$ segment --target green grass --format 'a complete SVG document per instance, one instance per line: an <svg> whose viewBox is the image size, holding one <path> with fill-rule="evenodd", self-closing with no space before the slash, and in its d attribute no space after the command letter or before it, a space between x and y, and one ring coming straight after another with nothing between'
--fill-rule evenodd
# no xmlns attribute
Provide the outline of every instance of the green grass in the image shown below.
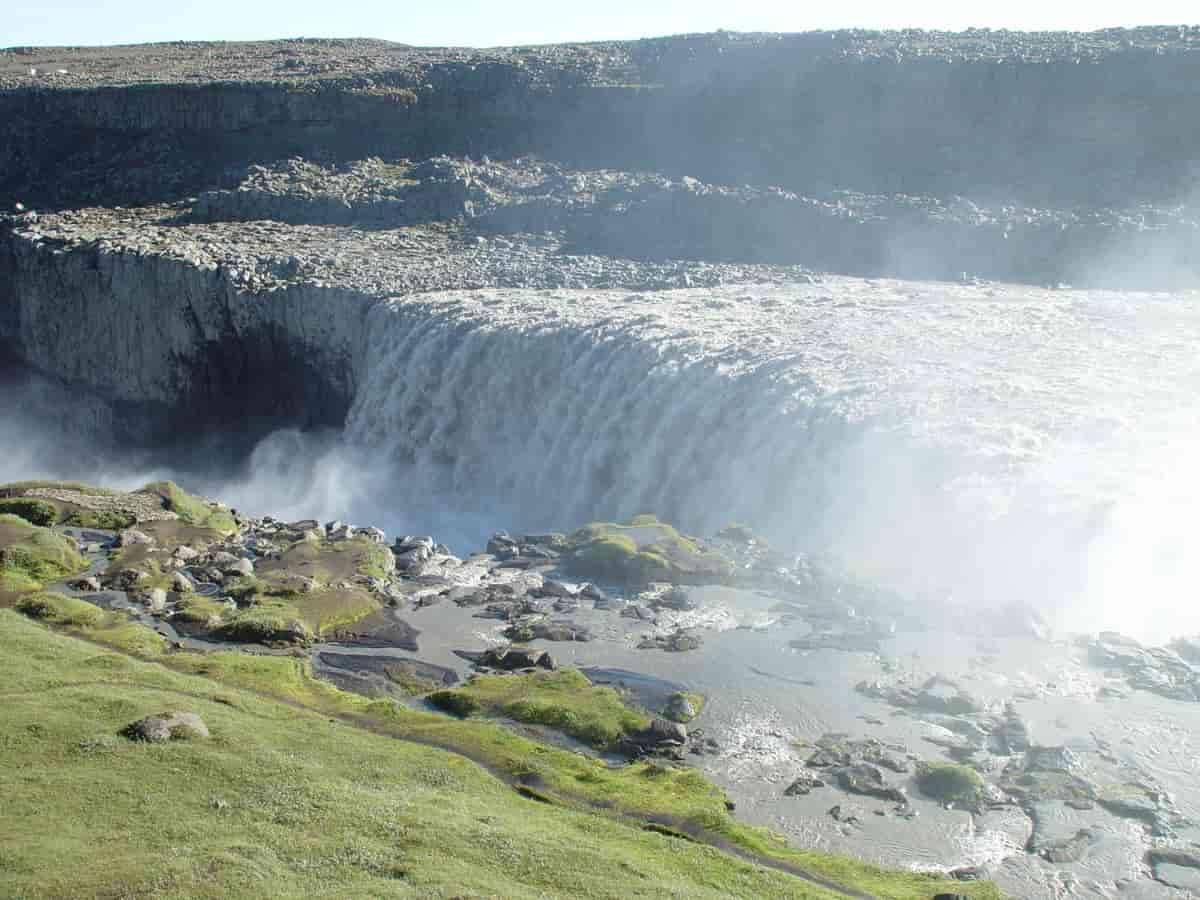
<svg viewBox="0 0 1200 900"><path fill-rule="evenodd" d="M185 522L200 528L208 528L224 534L229 534L237 530L237 526L229 510L202 498L185 492L172 481L160 481L145 485L140 491L158 495L163 499L165 508L175 513Z"/></svg>
<svg viewBox="0 0 1200 900"><path fill-rule="evenodd" d="M45 583L69 577L83 571L87 564L75 548L74 542L45 528L34 526L18 516L3 514L0 518L0 591L23 592L40 589Z"/></svg>
<svg viewBox="0 0 1200 900"><path fill-rule="evenodd" d="M5 685L0 770L8 773L0 820L0 895L34 898L67 896L276 897L324 896L566 898L689 897L834 897L787 874L758 867L713 850L581 812L530 802L460 756L370 733L335 720L114 654L23 622L11 613L0 612L0 680ZM127 723L165 709L200 714L212 733L211 739L155 745L136 743L116 736Z"/></svg>
<svg viewBox="0 0 1200 900"><path fill-rule="evenodd" d="M80 599L62 594L46 592L37 592L23 597L16 603L16 609L27 616L66 627L87 627L97 624L103 615L103 611L99 607Z"/></svg>
<svg viewBox="0 0 1200 900"><path fill-rule="evenodd" d="M122 530L133 526L136 522L136 517L131 513L115 510L93 510L80 508L72 510L62 517L60 524L75 527L114 530Z"/></svg>
<svg viewBox="0 0 1200 900"><path fill-rule="evenodd" d="M47 527L53 525L57 518L57 510L55 506L47 501L36 498L10 498L0 500L0 514L8 514L16 516L33 525Z"/></svg>
<svg viewBox="0 0 1200 900"><path fill-rule="evenodd" d="M623 736L649 726L649 717L626 706L619 693L611 688L593 685L583 674L571 667L557 670L505 675L476 675L464 686L439 692L446 701L453 699L469 700L473 709L492 715L505 716L524 723L547 725L599 749L613 749ZM438 703L441 708L451 708Z"/></svg>
<svg viewBox="0 0 1200 900"><path fill-rule="evenodd" d="M520 810L573 817L586 810L587 848L600 848L613 859L604 836L626 827L620 822L668 821L670 829L725 842L731 847L806 870L878 897L924 900L943 890L991 900L1001 896L991 883L962 884L913 873L889 871L852 859L816 851L791 849L767 831L737 822L726 809L724 794L693 769L642 762L616 768L579 754L539 744L483 719L458 720L344 692L312 677L306 659L225 652L210 654L175 653L161 658L175 672L128 662L128 658L106 653L103 670L114 672L115 690L132 691L142 678L171 679L193 674L187 696L218 700L220 712L268 707L267 696L284 700L290 706L272 708L271 723L299 719L285 740L292 753L315 752L315 737L303 722L308 710L321 713L321 728L349 722L362 729L338 727L332 758L320 760L315 778L334 778L344 764L354 772L356 745L379 734L398 739L386 770L393 779L412 776L412 755L436 752L413 746L412 741L444 748L485 765L490 771L537 787L521 789L551 801L551 806L520 801ZM665 837L657 852L679 853L699 851L704 863L671 888L691 895L820 897L829 895L795 878L754 869L763 880L751 885L736 874L743 864L712 849ZM58 684L73 681L63 669L67 655L62 650L24 649L13 642L27 639L33 626L9 628L19 617L0 610L0 672L23 654L50 667ZM528 881L513 887L483 861L476 880L445 886L448 891L481 884L486 896L526 896ZM657 896L661 859L644 860L644 876L614 888L613 896ZM566 889L553 880L533 889L552 896L602 896L612 886L577 883ZM192 799L194 784L186 777L172 784L172 810L208 809L202 800ZM464 759L441 755L447 766L474 773L491 797L516 798ZM457 783L435 803L471 806L482 787ZM157 698L147 698L145 707L124 710L110 732L144 714L175 708ZM205 896L261 895L237 882L206 886ZM242 740L267 740L271 725L257 722L243 724L236 736ZM565 851L561 864L576 878L593 863ZM0 807L0 847L9 833L28 833L27 822L5 831L5 816L22 807ZM289 872L279 895L294 896L312 888ZM346 840L367 847L372 837L368 817L354 821L369 833L348 832ZM137 856L122 845L115 854L111 842L103 850L103 860L124 862ZM457 854L459 836L439 833L432 841ZM221 778L198 793L220 790L222 796L240 796ZM186 707L204 716L219 743L226 731L202 709ZM278 784L278 773L269 767L256 774L263 784ZM208 866L210 877L233 879L237 871ZM17 664L9 691L18 691L26 669ZM118 836L140 850L136 834L123 831ZM55 790L60 783L49 777L38 783L43 790ZM319 808L334 823L338 813L328 802ZM153 782L154 773L145 773L132 793ZM367 889L338 885L343 894ZM0 894L5 893L4 868L0 866ZM298 831L294 839L303 845L307 835ZM196 829L208 839L218 831ZM73 809L68 818L72 828L78 820ZM62 640L42 633L40 641ZM221 839L238 834L220 830ZM519 832L505 832L520 842ZM524 845L535 837L525 832Z"/></svg>

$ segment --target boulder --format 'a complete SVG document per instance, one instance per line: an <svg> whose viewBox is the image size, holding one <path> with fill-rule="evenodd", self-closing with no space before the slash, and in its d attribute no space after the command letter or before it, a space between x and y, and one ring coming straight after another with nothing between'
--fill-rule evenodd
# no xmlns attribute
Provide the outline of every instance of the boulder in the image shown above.
<svg viewBox="0 0 1200 900"><path fill-rule="evenodd" d="M839 785L847 791L903 804L907 802L907 797L902 791L887 784L884 780L881 770L868 763L859 763L836 770L836 775Z"/></svg>
<svg viewBox="0 0 1200 900"><path fill-rule="evenodd" d="M184 562L189 562L198 558L201 554L197 550L185 545L181 545L174 550L173 555L175 558Z"/></svg>
<svg viewBox="0 0 1200 900"><path fill-rule="evenodd" d="M191 580L181 572L176 572L172 577L172 589L179 593L187 593L194 592L195 586Z"/></svg>
<svg viewBox="0 0 1200 900"><path fill-rule="evenodd" d="M386 543L386 535L384 531L376 527L368 527L360 531L360 534L373 542L382 545Z"/></svg>
<svg viewBox="0 0 1200 900"><path fill-rule="evenodd" d="M163 743L173 740L188 740L207 739L210 735L208 728L198 715L185 712L168 712L146 717L125 727L120 734L132 740L156 743Z"/></svg>
<svg viewBox="0 0 1200 900"><path fill-rule="evenodd" d="M809 794L814 789L826 786L825 782L818 776L814 773L807 771L800 774L784 791L784 796L804 796Z"/></svg>
<svg viewBox="0 0 1200 900"><path fill-rule="evenodd" d="M654 718L648 727L640 731L628 735L626 741L642 752L655 752L667 749L682 747L686 744L688 735L686 726L660 718Z"/></svg>
<svg viewBox="0 0 1200 900"><path fill-rule="evenodd" d="M508 671L529 668L541 668L553 670L558 666L548 652L536 648L511 646L492 648L486 651L478 658L477 666Z"/></svg>
<svg viewBox="0 0 1200 900"><path fill-rule="evenodd" d="M126 547L138 545L147 545L152 546L156 544L156 540L150 535L137 529L130 528L122 531L117 535L116 545L119 547Z"/></svg>
<svg viewBox="0 0 1200 900"><path fill-rule="evenodd" d="M96 592L101 590L100 580L94 576L78 579L69 583L69 586L75 590L83 592Z"/></svg>
<svg viewBox="0 0 1200 900"><path fill-rule="evenodd" d="M151 588L145 592L142 598L142 602L146 605L149 611L155 613L160 613L165 611L167 599L167 593L164 589L158 588Z"/></svg>

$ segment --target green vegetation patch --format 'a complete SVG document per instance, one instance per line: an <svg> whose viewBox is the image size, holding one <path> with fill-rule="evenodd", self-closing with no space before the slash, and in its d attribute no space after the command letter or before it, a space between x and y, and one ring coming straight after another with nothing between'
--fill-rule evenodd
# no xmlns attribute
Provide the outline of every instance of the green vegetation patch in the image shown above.
<svg viewBox="0 0 1200 900"><path fill-rule="evenodd" d="M583 575L630 582L710 580L729 576L733 565L719 553L702 549L692 539L682 536L673 526L657 521L652 515L639 515L627 524L607 523L591 523L570 534L564 560L572 570Z"/></svg>
<svg viewBox="0 0 1200 900"><path fill-rule="evenodd" d="M260 897L357 896L567 897L604 900L641 896L828 898L836 895L787 874L588 813L530 802L468 760L435 748L408 743L152 664L134 662L111 671L102 662L122 657L41 629L7 613L0 623L0 677L6 685L4 741L0 741L0 771L17 772L0 810L0 894L33 898L80 896ZM128 723L167 709L199 714L213 734L210 740L151 745L116 738Z"/></svg>
<svg viewBox="0 0 1200 900"><path fill-rule="evenodd" d="M0 591L21 592L40 589L45 583L63 579L79 573L86 568L87 563L77 551L72 540L47 529L33 525L22 518L9 514L0 514Z"/></svg>
<svg viewBox="0 0 1200 900"><path fill-rule="evenodd" d="M916 780L918 789L925 795L943 802L975 806L983 799L984 781L978 773L967 766L951 763L927 763L919 765Z"/></svg>
<svg viewBox="0 0 1200 900"><path fill-rule="evenodd" d="M647 728L650 720L645 714L627 707L620 694L612 688L593 685L581 672L572 668L517 674L475 675L464 687L439 692L445 700L459 702L472 701L474 709L528 723L551 727L599 749L613 749L624 735Z"/></svg>
<svg viewBox="0 0 1200 900"><path fill-rule="evenodd" d="M103 615L103 611L98 607L81 599L57 593L39 592L22 597L16 604L16 610L30 617L68 627L85 627L98 623Z"/></svg>
<svg viewBox="0 0 1200 900"><path fill-rule="evenodd" d="M58 516L57 510L52 503L36 498L10 498L0 500L0 514L7 514L16 516L33 525L47 527L55 524Z"/></svg>
<svg viewBox="0 0 1200 900"><path fill-rule="evenodd" d="M212 529L223 534L230 534L238 529L231 512L227 508L186 492L172 481L160 481L148 484L141 489L142 492L155 494L162 498L165 508L175 513L186 523L202 528Z"/></svg>

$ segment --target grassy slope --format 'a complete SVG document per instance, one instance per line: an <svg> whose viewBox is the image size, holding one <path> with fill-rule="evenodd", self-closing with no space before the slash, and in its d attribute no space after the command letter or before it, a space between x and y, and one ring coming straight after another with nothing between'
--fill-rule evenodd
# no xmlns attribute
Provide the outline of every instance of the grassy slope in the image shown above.
<svg viewBox="0 0 1200 900"><path fill-rule="evenodd" d="M462 757L369 733L325 717L125 657L44 629L0 610L0 771L5 772L5 802L0 808L0 895L38 897L71 895L209 897L347 896L578 897L823 897L829 894L785 874L749 865L713 850L590 815L529 802ZM212 741L139 746L114 736L123 725L146 714L177 709L200 713L213 732Z"/></svg>
<svg viewBox="0 0 1200 900"><path fill-rule="evenodd" d="M577 754L541 745L488 722L455 720L349 694L311 677L307 662L294 658L256 656L235 652L209 654L173 654L162 659L173 668L206 677L211 690L245 689L334 716L378 733L443 747L482 762L493 772L534 785L527 792L560 804L601 810L638 819L670 822L672 828L689 831L804 869L878 897L926 899L941 891L955 890L979 899L1000 897L991 883L958 884L914 874L882 870L860 861L819 852L786 848L767 832L738 823L725 809L723 794L694 770L641 763L614 769ZM162 641L142 626L107 623L104 629L86 631L90 637L151 658L162 653ZM807 896L808 886L794 880L787 896ZM0 619L0 636L7 623Z"/></svg>
<svg viewBox="0 0 1200 900"><path fill-rule="evenodd" d="M11 515L0 515L0 592L20 592L37 590L45 583L75 574L86 568L86 563L76 551L73 542L45 528L34 526L19 517Z"/></svg>

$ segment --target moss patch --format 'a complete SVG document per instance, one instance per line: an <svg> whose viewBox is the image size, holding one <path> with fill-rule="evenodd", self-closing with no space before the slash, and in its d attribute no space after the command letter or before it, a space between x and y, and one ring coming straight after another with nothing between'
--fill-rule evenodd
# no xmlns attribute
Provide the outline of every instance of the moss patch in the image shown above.
<svg viewBox="0 0 1200 900"><path fill-rule="evenodd" d="M174 512L180 519L189 524L227 534L236 531L237 526L230 511L224 507L184 491L172 481L161 481L148 484L141 489L142 492L155 494L162 498L165 509Z"/></svg>
<svg viewBox="0 0 1200 900"><path fill-rule="evenodd" d="M15 515L0 515L0 591L22 592L40 589L45 583L63 579L79 573L86 568L86 562L76 550L74 542L45 528L38 527Z"/></svg>
<svg viewBox="0 0 1200 900"><path fill-rule="evenodd" d="M67 627L86 627L98 623L104 613L99 607L80 599L62 594L46 592L37 592L23 597L16 603L16 609L27 616Z"/></svg>
<svg viewBox="0 0 1200 900"><path fill-rule="evenodd" d="M657 521L653 516L640 515L627 524L607 523L591 523L570 534L564 560L570 569L582 575L637 583L658 580L679 582L719 580L732 573L732 564L719 553L702 549L692 540L683 536L672 526Z"/></svg>
<svg viewBox="0 0 1200 900"><path fill-rule="evenodd" d="M977 805L983 798L984 782L979 774L967 766L950 763L922 763L918 768L916 780L918 789L925 795L943 802L959 803L970 806Z"/></svg>
<svg viewBox="0 0 1200 900"><path fill-rule="evenodd" d="M505 675L477 675L461 688L440 692L473 701L475 708L493 715L505 716L524 723L546 725L599 749L613 749L622 737L649 726L648 716L626 706L620 694L612 688L593 685L583 674L571 667L557 670Z"/></svg>

